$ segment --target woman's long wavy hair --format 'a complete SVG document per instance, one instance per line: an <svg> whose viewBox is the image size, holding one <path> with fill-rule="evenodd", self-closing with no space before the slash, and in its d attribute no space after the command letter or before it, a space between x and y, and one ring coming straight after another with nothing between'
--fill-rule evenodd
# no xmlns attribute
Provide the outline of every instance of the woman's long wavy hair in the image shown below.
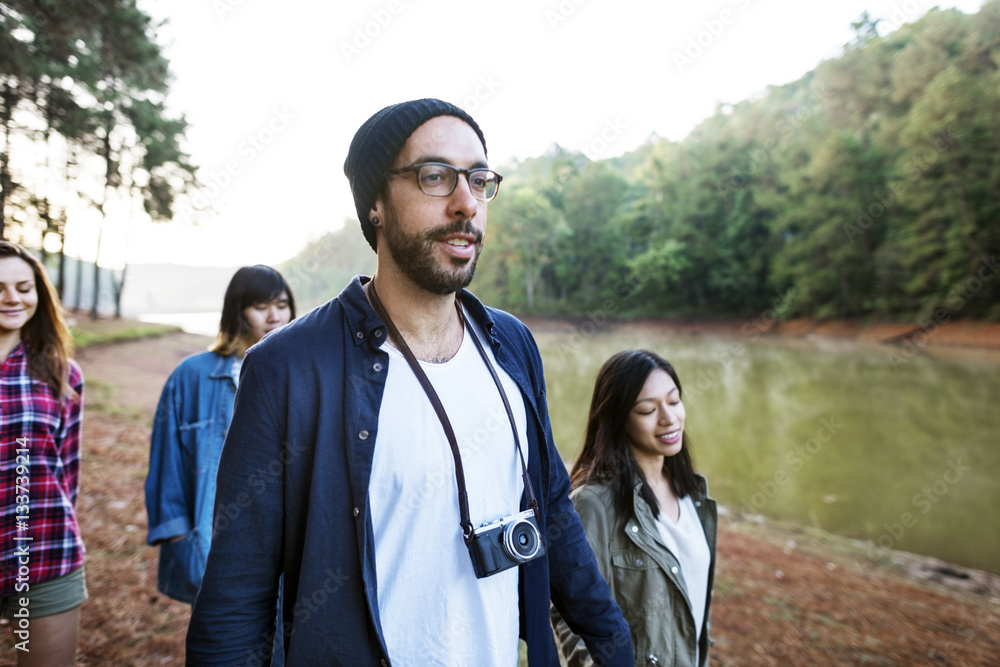
<svg viewBox="0 0 1000 667"><path fill-rule="evenodd" d="M278 298L283 291L287 294L290 310L290 319L294 320L296 316L295 302L292 291L281 274L273 268L263 265L241 267L234 275L227 288L220 320L220 329L216 341L209 349L223 356L235 355L243 356L251 343L251 326L244 313L246 308L261 303L268 303Z"/></svg>
<svg viewBox="0 0 1000 667"><path fill-rule="evenodd" d="M583 448L571 472L572 488L588 484L607 484L611 486L616 506L625 511L632 510L634 481L637 477L642 480L641 495L657 517L659 513L658 504L630 449L626 429L631 412L648 377L656 369L663 370L673 379L681 396L683 392L679 378L672 365L655 353L647 350L626 350L613 356L605 362L598 374L591 403ZM686 429L682 436L682 446L679 453L664 459L663 473L669 479L677 496L681 498L695 491L697 487L694 468L690 454Z"/></svg>
<svg viewBox="0 0 1000 667"><path fill-rule="evenodd" d="M21 245L7 241L0 241L0 258L16 257L27 263L33 271L38 302L36 312L21 330L21 338L26 344L29 375L50 387L55 394L64 400L76 400L77 394L69 382L70 360L74 350L73 339L64 318L58 294L49 279L46 270L39 260Z"/></svg>

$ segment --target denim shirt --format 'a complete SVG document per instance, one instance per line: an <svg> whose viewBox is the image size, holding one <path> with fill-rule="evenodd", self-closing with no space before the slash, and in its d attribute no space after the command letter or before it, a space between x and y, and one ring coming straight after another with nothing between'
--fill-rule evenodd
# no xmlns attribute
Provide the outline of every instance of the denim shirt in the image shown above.
<svg viewBox="0 0 1000 667"><path fill-rule="evenodd" d="M161 394L152 429L149 472L144 486L149 529L146 543L160 546L158 589L169 597L193 604L201 582L210 546L217 471L222 450L232 416L238 378L233 376L233 356L224 357L212 352L202 352L184 359L168 379Z"/></svg>
<svg viewBox="0 0 1000 667"><path fill-rule="evenodd" d="M380 348L386 328L371 307L361 285L369 278L356 277L340 296L273 333L249 351L244 363L234 416L219 468L214 538L201 591L195 603L187 638L187 665L265 664L275 627L273 612L280 573L284 573L284 628L289 665L391 665L379 617L373 531L367 494L389 355ZM528 420L529 474L539 502L539 527L546 540L546 555L520 566L519 589L520 636L527 642L530 665L559 665L549 617L550 598L595 655L602 656L608 665L632 665L633 656L628 627L601 574L570 499L568 473L552 442L540 355L526 327L510 315L484 306L465 290L459 295L469 314L486 334L498 363L520 388ZM403 662L416 656L397 656Z"/></svg>

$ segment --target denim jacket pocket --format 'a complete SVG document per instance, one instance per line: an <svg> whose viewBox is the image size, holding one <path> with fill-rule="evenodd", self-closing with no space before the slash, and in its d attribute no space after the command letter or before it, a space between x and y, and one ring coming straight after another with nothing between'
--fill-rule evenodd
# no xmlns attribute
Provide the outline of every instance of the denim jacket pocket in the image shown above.
<svg viewBox="0 0 1000 667"><path fill-rule="evenodd" d="M178 426L178 434L184 449L197 467L197 472L199 476L207 474L209 469L209 459L199 453L205 451L205 447L199 445L208 441L211 436L211 429L214 419L206 419L189 423L183 423Z"/></svg>
<svg viewBox="0 0 1000 667"><path fill-rule="evenodd" d="M193 529L177 540L161 542L158 572L158 588L160 592L174 599L184 602L193 603L200 587L206 564L200 548L198 530Z"/></svg>
<svg viewBox="0 0 1000 667"><path fill-rule="evenodd" d="M211 425L213 421L212 419L207 419L195 422L189 423L183 423L178 426L178 429L182 432L191 430L198 429Z"/></svg>

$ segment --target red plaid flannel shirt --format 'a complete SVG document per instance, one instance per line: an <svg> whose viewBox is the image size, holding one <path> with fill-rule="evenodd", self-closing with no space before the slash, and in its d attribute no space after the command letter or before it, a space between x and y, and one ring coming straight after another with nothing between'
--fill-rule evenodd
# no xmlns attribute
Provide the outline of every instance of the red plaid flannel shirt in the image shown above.
<svg viewBox="0 0 1000 667"><path fill-rule="evenodd" d="M28 375L26 343L20 342L0 365L0 596L24 595L27 590L24 586L47 581L72 572L83 564L85 553L75 511L79 481L83 378L81 370L75 362L70 363L69 382L79 395L78 399L60 401L48 385ZM29 574L25 576L25 560Z"/></svg>

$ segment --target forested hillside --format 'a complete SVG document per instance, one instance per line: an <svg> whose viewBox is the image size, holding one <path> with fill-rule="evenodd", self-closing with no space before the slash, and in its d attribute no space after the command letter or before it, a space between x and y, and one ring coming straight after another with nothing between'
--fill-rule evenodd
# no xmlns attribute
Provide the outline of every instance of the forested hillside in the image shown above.
<svg viewBox="0 0 1000 667"><path fill-rule="evenodd" d="M656 140L621 158L593 162L560 149L506 169L499 197L490 204L487 244L472 288L488 302L518 313L580 315L596 309L624 316L734 316L775 308L781 316L1000 319L996 258L1000 245L1000 0L990 0L974 15L939 9L888 34L864 15L855 25L856 37L839 58L825 61L798 81L772 88L755 99L721 107L682 141ZM362 238L354 222L341 234L323 238L327 249L349 237ZM343 280L319 286L327 299L342 288Z"/></svg>

